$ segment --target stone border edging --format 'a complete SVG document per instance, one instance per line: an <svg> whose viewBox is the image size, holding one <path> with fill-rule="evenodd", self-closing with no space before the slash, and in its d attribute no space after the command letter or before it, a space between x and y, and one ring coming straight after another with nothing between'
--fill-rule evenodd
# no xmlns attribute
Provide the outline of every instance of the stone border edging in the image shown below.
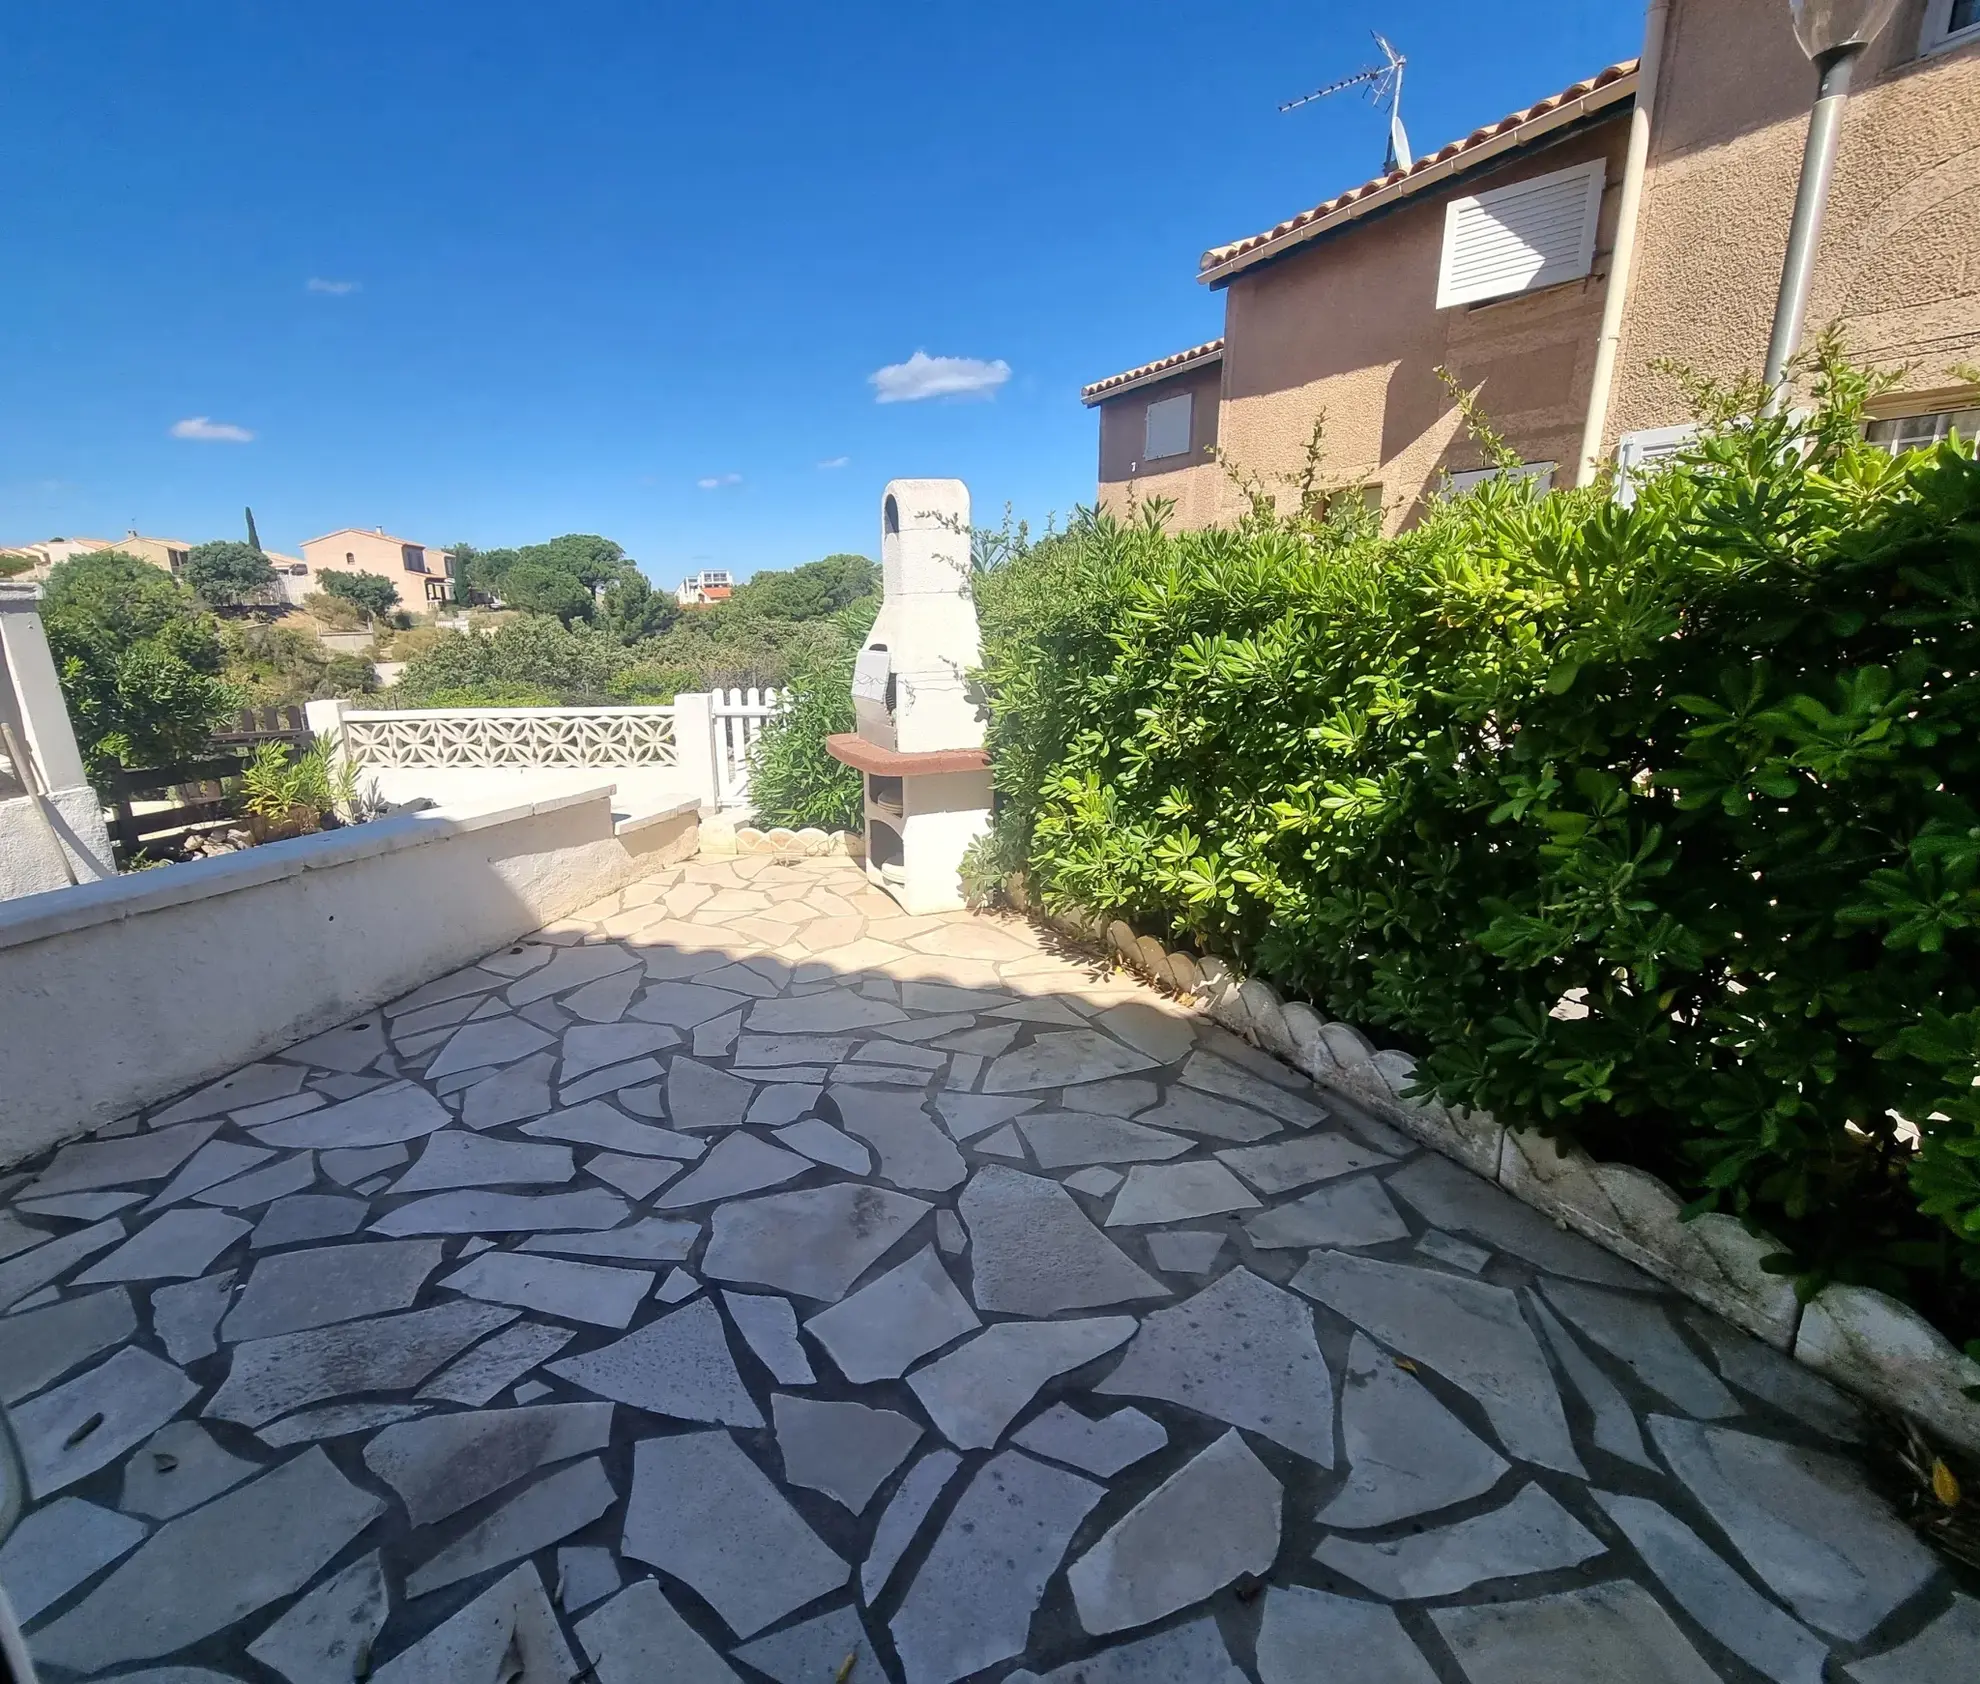
<svg viewBox="0 0 1980 1684"><path fill-rule="evenodd" d="M1964 1390L1980 1385L1980 1367L1908 1306L1870 1288L1833 1284L1804 1306L1797 1300L1791 1278L1764 1273L1760 1261L1780 1247L1722 1212L1681 1220L1682 1201L1657 1177L1630 1166L1597 1162L1582 1149L1501 1124L1491 1115L1406 1096L1417 1061L1401 1050L1379 1049L1352 1025L1326 1020L1306 1002L1287 1001L1262 978L1241 978L1220 959L1171 950L1116 919L1050 914L1014 885L1014 902L1070 936L1110 948L1123 964L1190 999L1217 1023L1258 1043L1310 1077L1375 1114L1826 1377L1890 1411L1910 1416L1947 1441L1980 1455L1980 1404Z"/></svg>
<svg viewBox="0 0 1980 1684"><path fill-rule="evenodd" d="M793 830L782 827L766 829L729 822L722 815L702 817L700 853L712 857L779 855L790 857L844 856L858 860L864 858L864 839L859 833L841 830L829 831L814 827Z"/></svg>

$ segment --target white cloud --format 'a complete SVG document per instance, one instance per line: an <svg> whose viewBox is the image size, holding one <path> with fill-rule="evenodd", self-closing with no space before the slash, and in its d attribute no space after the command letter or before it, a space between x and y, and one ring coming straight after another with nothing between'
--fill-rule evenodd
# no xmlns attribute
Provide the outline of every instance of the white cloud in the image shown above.
<svg viewBox="0 0 1980 1684"><path fill-rule="evenodd" d="M223 442L248 443L256 436L251 430L232 423L217 422L206 416L196 416L178 420L169 429L170 436L178 439L205 442Z"/></svg>
<svg viewBox="0 0 1980 1684"><path fill-rule="evenodd" d="M306 290L310 292L340 296L347 295L361 289L361 283L354 280L330 279L312 276L306 283Z"/></svg>
<svg viewBox="0 0 1980 1684"><path fill-rule="evenodd" d="M740 473L730 472L725 474L702 477L696 481L698 488L705 490L715 490L742 483L743 477Z"/></svg>
<svg viewBox="0 0 1980 1684"><path fill-rule="evenodd" d="M931 356L919 349L906 362L884 366L868 377L876 392L877 403L909 402L944 396L990 396L1011 377L1010 365L1002 359L987 360L965 357Z"/></svg>
<svg viewBox="0 0 1980 1684"><path fill-rule="evenodd" d="M842 455L819 461L816 465L820 470L832 470L841 469L849 465L851 460L849 456Z"/></svg>

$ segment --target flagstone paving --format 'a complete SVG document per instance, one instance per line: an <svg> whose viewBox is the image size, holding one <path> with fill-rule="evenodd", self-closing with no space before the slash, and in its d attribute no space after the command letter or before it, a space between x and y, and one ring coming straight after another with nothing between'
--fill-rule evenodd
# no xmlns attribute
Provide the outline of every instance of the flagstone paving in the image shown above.
<svg viewBox="0 0 1980 1684"><path fill-rule="evenodd" d="M1979 1670L1980 1609L1896 1517L1863 1472L1859 1412L1823 1382L1168 1000L1003 918L905 917L845 862L746 858L681 865L375 1011L21 1168L0 1218L0 1391L25 1447L34 1502L0 1567L46 1677L252 1684L881 1684L1439 1684L1943 1683Z"/></svg>

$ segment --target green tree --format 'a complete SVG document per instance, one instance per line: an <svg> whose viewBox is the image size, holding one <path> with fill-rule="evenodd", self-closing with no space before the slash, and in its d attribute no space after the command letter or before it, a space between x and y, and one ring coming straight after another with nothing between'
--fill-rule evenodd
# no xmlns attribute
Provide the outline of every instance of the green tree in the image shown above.
<svg viewBox="0 0 1980 1684"><path fill-rule="evenodd" d="M590 534L566 534L537 545L526 546L517 553L522 561L548 566L570 574L590 591L638 572L620 545L610 539Z"/></svg>
<svg viewBox="0 0 1980 1684"><path fill-rule="evenodd" d="M574 621L589 620L596 606L590 590L573 574L538 562L522 561L508 568L500 579L499 594L506 605L524 612L553 616L567 625Z"/></svg>
<svg viewBox="0 0 1980 1684"><path fill-rule="evenodd" d="M276 576L264 553L241 541L213 541L192 547L183 568L183 580L205 604L215 607L237 605L259 598L276 584Z"/></svg>
<svg viewBox="0 0 1980 1684"><path fill-rule="evenodd" d="M397 586L388 577L364 572L343 572L331 570L320 575L321 587L326 594L352 603L373 618L383 617L399 604Z"/></svg>
<svg viewBox="0 0 1980 1684"><path fill-rule="evenodd" d="M617 542L592 534L565 534L543 543L510 548L480 549L467 543L453 546L456 597L463 602L487 603L499 600L513 607L524 607L517 593L532 594L541 589L540 575L531 573L521 583L511 583L511 575L519 568L541 569L574 580L588 595L619 580L639 576L637 568ZM567 590L560 593L564 600L571 600Z"/></svg>
<svg viewBox="0 0 1980 1684"><path fill-rule="evenodd" d="M96 779L114 768L166 764L202 751L212 731L240 706L240 695L221 678L224 657L217 624L183 585L144 560L115 550L75 557L51 570L41 614L89 776Z"/></svg>
<svg viewBox="0 0 1980 1684"><path fill-rule="evenodd" d="M729 607L738 614L795 621L826 618L862 598L878 594L880 587L879 565L859 554L837 553L788 571L760 571L736 590Z"/></svg>
<svg viewBox="0 0 1980 1684"><path fill-rule="evenodd" d="M678 609L669 594L655 591L643 574L633 571L614 580L605 587L594 618L596 627L626 646L633 646L666 631L678 616Z"/></svg>

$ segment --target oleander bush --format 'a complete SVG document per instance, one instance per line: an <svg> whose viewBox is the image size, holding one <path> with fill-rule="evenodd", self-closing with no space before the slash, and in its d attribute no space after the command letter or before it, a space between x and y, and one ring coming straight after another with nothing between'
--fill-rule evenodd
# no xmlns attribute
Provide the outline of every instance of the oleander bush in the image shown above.
<svg viewBox="0 0 1980 1684"><path fill-rule="evenodd" d="M1698 392L1712 422L1697 444L1619 503L1606 487L1543 494L1510 477L1435 502L1412 531L1385 539L1357 503L1304 491L1288 514L1255 486L1250 516L1223 530L1168 532L1159 504L1126 521L1089 516L979 582L1000 817L974 868L987 882L1020 865L1040 895L1197 941L1418 1055L1426 1090L1653 1169L1696 1203L1741 1213L1780 1238L1804 1292L1841 1278L1906 1295L1962 1339L1980 1333L1980 467L1963 441L1894 457L1862 439L1866 379L1825 351L1812 413L1763 417L1752 392Z"/></svg>
<svg viewBox="0 0 1980 1684"><path fill-rule="evenodd" d="M750 800L758 825L806 828L863 831L863 791L861 775L825 752L825 738L856 728L850 689L856 655L877 614L880 598L870 595L836 611L828 623L836 633L835 641L792 675L784 712L768 722L752 750Z"/></svg>

